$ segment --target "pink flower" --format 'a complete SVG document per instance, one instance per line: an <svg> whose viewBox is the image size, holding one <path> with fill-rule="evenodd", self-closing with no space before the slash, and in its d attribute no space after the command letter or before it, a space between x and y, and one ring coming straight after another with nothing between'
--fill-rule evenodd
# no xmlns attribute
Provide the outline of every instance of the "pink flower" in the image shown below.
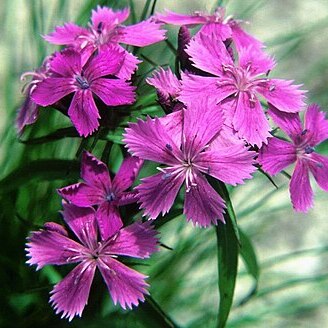
<svg viewBox="0 0 328 328"><path fill-rule="evenodd" d="M136 123L132 123L126 130L124 140L129 151L134 155L143 159L165 164L165 167L158 167L159 173L153 176L142 179L142 183L137 188L142 208L151 219L155 219L160 213L165 214L170 210L181 187L184 183L186 189L185 196L184 210L187 220L204 227L208 226L212 223L217 224L218 220L223 221L224 201L216 192L207 181L205 175L209 175L224 182L234 185L242 183L244 179L251 178L251 174L255 169L253 162L254 152L249 152L242 144L232 144L226 148L221 143L212 142L219 136L223 123L223 117L218 115L219 111L216 105L209 106L206 102L199 103L195 102L192 107L175 112L162 118L148 119L144 121L140 120Z"/></svg>
<svg viewBox="0 0 328 328"><path fill-rule="evenodd" d="M272 175L274 175L280 172L291 164L296 162L295 168L290 183L290 195L293 206L296 211L306 212L309 208L313 206L313 192L310 184L309 175L309 171L312 173L317 183L323 190L328 191L328 158L315 152L315 146L328 138L328 121L318 105L313 104L309 106L305 114L304 130L298 114L284 113L271 106L269 113L277 125L290 137L291 141L287 141L276 138L270 138L268 144L261 149L259 156L259 161L265 171Z"/></svg>
<svg viewBox="0 0 328 328"><path fill-rule="evenodd" d="M38 118L39 114L39 106L31 99L31 94L38 84L42 81L48 76L49 64L51 57L47 57L44 61L41 67L40 67L34 71L30 72L26 72L21 76L21 80L25 80L26 76L31 76L32 80L24 85L22 92L25 94L25 99L22 105L17 112L16 123L18 134L22 134L24 129L26 125L30 125L36 122Z"/></svg>
<svg viewBox="0 0 328 328"><path fill-rule="evenodd" d="M235 64L225 46L221 41L215 39L213 35L209 36L199 33L191 40L187 51L196 67L214 76L200 76L187 74L183 74L182 87L179 99L187 104L192 103L195 98L203 97L212 99L218 103L224 100L230 100L230 106L225 106L225 113L232 126L238 133L239 137L244 138L249 144L260 146L268 140L270 128L258 97L259 95L263 96L266 100L280 110L286 112L299 112L304 104L304 92L298 89L299 85L292 85L292 81L277 79L270 79L263 75L267 74L275 65L274 61L263 52L251 47L242 49L239 53L239 64Z"/></svg>
<svg viewBox="0 0 328 328"><path fill-rule="evenodd" d="M180 14L166 10L166 14L157 14L156 19L160 22L175 25L185 25L193 27L193 26L202 25L200 32L209 35L214 34L215 37L223 41L232 38L238 50L242 48L251 46L259 49L265 47L261 42L245 32L240 26L239 22L230 18L224 18L225 14L225 9L222 7L218 7L212 15L200 12L197 11L190 15Z"/></svg>
<svg viewBox="0 0 328 328"><path fill-rule="evenodd" d="M166 113L169 113L183 108L183 104L177 100L180 93L181 87L181 83L178 79L173 73L169 67L166 71L165 69L161 68L154 73L153 77L147 78L146 82L150 85L154 86L157 90L157 93L160 105L162 106Z"/></svg>
<svg viewBox="0 0 328 328"><path fill-rule="evenodd" d="M136 178L143 163L143 161L135 157L127 157L123 162L116 176L111 180L107 166L91 154L84 151L82 159L81 176L85 182L79 183L62 188L58 190L59 194L68 201L75 205L82 207L87 207L97 205L98 207L96 212L98 223L101 227L101 231L104 235L100 236L103 240L107 239L109 233L122 227L122 222L119 211L119 206L130 204L136 201L136 193L125 191L131 186Z"/></svg>
<svg viewBox="0 0 328 328"><path fill-rule="evenodd" d="M157 233L148 222L142 223L137 222L122 229L116 229L109 231L108 238L99 241L97 237L98 231L102 232L102 226L97 220L94 209L90 207L80 208L70 204L64 204L63 217L68 226L77 237L78 241L70 239L66 230L60 225L51 222L45 224L43 229L33 232L28 240L27 247L28 264L37 266L37 271L46 265L61 265L79 263L64 279L54 286L50 300L57 314L62 312L62 317L68 318L70 322L76 315L81 316L84 308L87 303L90 289L96 268L98 268L106 284L114 304L119 303L122 308L132 308L132 305L138 305L139 301L144 301L144 295L148 293L146 289L148 285L145 281L146 276L130 268L118 261L117 256L125 256L137 258L148 258L153 252L157 251Z"/></svg>
<svg viewBox="0 0 328 328"><path fill-rule="evenodd" d="M82 61L84 64L95 50L101 50L103 46L110 44L117 47L120 51L124 51L126 55L121 69L118 74L119 78L129 79L140 61L133 55L118 45L121 43L140 47L147 46L165 39L165 30L161 30L161 25L149 20L128 26L121 25L130 16L128 7L122 10L114 11L111 8L98 6L96 10L92 10L91 18L91 22L88 28L83 28L72 23L68 23L63 26L56 27L55 31L44 37L48 41L53 44L74 46L82 52Z"/></svg>
<svg viewBox="0 0 328 328"><path fill-rule="evenodd" d="M73 49L66 49L61 52L55 54L49 65L51 75L37 84L31 95L32 99L38 104L42 106L46 106L51 105L69 94L74 94L68 110L68 114L72 122L81 136L86 136L90 134L98 128L100 116L94 100L94 95L98 96L107 106L115 106L133 103L135 99L134 90L135 88L125 81L115 77L121 66L124 59L124 54L116 49L108 47L97 55L93 57L83 66L81 62L81 55Z"/></svg>

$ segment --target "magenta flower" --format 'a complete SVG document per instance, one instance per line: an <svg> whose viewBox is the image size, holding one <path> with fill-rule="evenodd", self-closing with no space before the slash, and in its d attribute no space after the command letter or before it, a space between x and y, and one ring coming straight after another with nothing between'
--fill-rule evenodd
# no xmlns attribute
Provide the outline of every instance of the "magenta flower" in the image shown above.
<svg viewBox="0 0 328 328"><path fill-rule="evenodd" d="M22 91L25 95L25 99L22 105L18 110L16 118L16 126L18 134L22 134L24 129L26 125L30 125L36 122L38 118L39 114L39 106L31 99L31 94L36 87L38 83L44 80L48 76L49 64L51 57L47 57L44 61L41 67L40 67L34 71L30 72L26 72L21 76L21 80L25 80L28 75L32 77L31 81L25 84Z"/></svg>
<svg viewBox="0 0 328 328"><path fill-rule="evenodd" d="M124 59L124 54L116 49L109 47L92 58L84 65L81 64L81 55L76 51L72 49L66 49L61 52L55 54L49 65L50 76L37 84L31 95L32 99L38 104L42 106L46 106L51 105L68 95L72 93L74 94L68 110L68 114L72 122L81 136L86 136L90 134L99 127L99 121L100 116L94 99L94 95L98 96L107 106L115 106L133 103L135 99L134 90L135 88L125 81L115 77L121 66Z"/></svg>
<svg viewBox="0 0 328 328"><path fill-rule="evenodd" d="M170 112L182 109L184 105L177 99L180 93L181 87L181 82L173 73L169 67L167 70L161 68L155 72L151 78L147 78L146 81L148 84L153 86L156 88L159 102L163 107L166 112Z"/></svg>
<svg viewBox="0 0 328 328"><path fill-rule="evenodd" d="M280 172L291 164L296 162L295 168L291 179L289 188L291 199L293 206L296 211L306 212L309 208L313 206L313 192L310 184L309 175L309 171L312 173L317 183L323 190L328 191L328 158L315 152L315 146L328 138L328 121L318 105L313 104L309 106L305 114L304 130L299 117L297 114L283 113L271 106L269 113L277 125L290 137L291 141L287 141L276 138L270 138L268 144L261 149L258 159L264 170L270 174L274 175Z"/></svg>
<svg viewBox="0 0 328 328"><path fill-rule="evenodd" d="M166 14L157 14L156 19L160 22L175 25L184 25L192 27L198 25L202 25L200 32L209 35L214 34L215 37L223 41L232 38L238 50L251 46L259 49L264 47L263 43L251 36L243 30L238 22L230 18L224 18L225 14L225 8L219 6L212 15L211 15L197 11L190 15L180 14L166 10Z"/></svg>
<svg viewBox="0 0 328 328"><path fill-rule="evenodd" d="M129 151L133 154L143 159L165 164L165 167L158 167L159 173L153 176L142 179L142 183L137 188L142 208L151 219L155 219L160 213L164 214L169 211L182 185L185 185L185 197L184 210L187 220L204 227L208 226L212 223L217 224L218 220L223 221L224 201L216 192L206 180L205 175L209 175L224 182L234 185L242 183L244 179L251 178L251 174L255 169L253 162L254 152L249 152L241 143L225 147L212 141L219 136L223 123L223 119L216 105L210 106L206 102L200 103L194 102L193 107L172 113L162 118L148 119L144 121L140 120L136 123L132 123L126 131L124 140Z"/></svg>
<svg viewBox="0 0 328 328"><path fill-rule="evenodd" d="M106 284L114 304L119 303L122 308L132 308L132 305L138 305L139 301L144 301L144 295L148 293L146 289L149 285L145 282L146 276L126 266L118 260L116 256L125 256L137 258L148 258L153 252L157 251L157 232L150 226L149 222L143 223L137 222L127 227L104 232L102 226L97 220L94 209L90 207L80 208L70 204L64 204L63 217L68 226L77 237L79 241L72 240L62 225L50 222L45 224L43 229L33 232L28 240L27 247L28 264L37 266L37 271L46 265L59 265L79 263L64 279L54 286L50 300L57 314L62 312L62 317L68 318L70 322L76 315L81 316L84 308L87 303L96 268L98 268ZM97 235L99 230L104 235L108 235L107 239L99 241Z"/></svg>
<svg viewBox="0 0 328 328"><path fill-rule="evenodd" d="M82 61L84 64L95 50L101 50L103 46L110 44L117 47L120 51L125 51L124 62L118 74L119 78L129 79L140 61L133 55L118 45L121 43L134 46L143 47L164 40L166 31L160 29L162 25L149 20L128 26L120 25L130 16L128 7L122 10L114 11L111 8L98 6L96 10L92 10L91 18L91 22L88 28L80 27L72 23L68 23L63 26L56 27L55 31L44 37L50 43L61 45L69 45L81 50L82 56Z"/></svg>
<svg viewBox="0 0 328 328"><path fill-rule="evenodd" d="M62 188L58 190L59 194L68 201L75 205L82 207L87 207L97 205L98 207L96 212L98 223L101 227L101 233L117 230L123 226L119 211L119 206L125 205L136 202L136 194L133 192L124 191L130 188L138 174L143 162L143 161L135 157L127 157L123 162L116 176L111 180L107 166L91 154L85 151L82 158L81 177L85 182L79 183ZM104 240L108 238L108 235L103 235L100 237Z"/></svg>
<svg viewBox="0 0 328 328"><path fill-rule="evenodd" d="M188 104L193 102L195 98L203 97L212 99L218 103L224 100L230 100L230 106L226 106L225 114L232 126L238 133L239 137L244 138L249 144L259 146L263 143L266 143L269 136L270 127L261 106L258 95L263 96L267 101L280 110L286 112L299 112L304 105L304 91L298 89L299 85L292 85L292 81L262 77L274 67L274 61L261 51L253 48L243 48L239 53L239 64L235 65L223 42L216 40L213 36L206 36L200 33L195 36L191 41L187 51L196 67L215 76L201 76L184 74L182 81L182 89L179 99Z"/></svg>

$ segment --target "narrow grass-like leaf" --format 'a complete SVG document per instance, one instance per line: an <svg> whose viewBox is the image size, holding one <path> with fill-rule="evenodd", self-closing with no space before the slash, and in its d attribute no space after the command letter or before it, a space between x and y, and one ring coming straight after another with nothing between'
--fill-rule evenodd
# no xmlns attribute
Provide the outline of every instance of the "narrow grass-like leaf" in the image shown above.
<svg viewBox="0 0 328 328"><path fill-rule="evenodd" d="M140 305L138 309L138 313L143 321L143 322L147 323L147 327L151 327L172 328L178 328L178 325L174 323L174 322L163 310L155 301L151 296L146 296L146 301L142 304Z"/></svg>
<svg viewBox="0 0 328 328"><path fill-rule="evenodd" d="M146 18L147 14L148 11L151 3L151 0L147 0L142 12L140 19L140 21L142 21Z"/></svg>
<svg viewBox="0 0 328 328"><path fill-rule="evenodd" d="M33 138L25 140L20 140L21 143L31 145L41 144L56 141L64 138L71 137L79 137L78 133L74 127L69 127L65 128L62 128L55 131L45 136L40 137L36 138Z"/></svg>
<svg viewBox="0 0 328 328"><path fill-rule="evenodd" d="M225 217L226 224L219 223L216 227L218 255L218 282L220 298L217 327L221 328L225 327L230 311L232 305L235 287L236 279L238 268L238 261L239 245L234 230L230 216L226 212Z"/></svg>
<svg viewBox="0 0 328 328"><path fill-rule="evenodd" d="M221 328L225 327L230 311L232 305L238 268L238 258L240 241L240 237L235 215L228 191L224 183L218 181L216 184L217 189L225 201L227 207L225 215L224 213L225 224L219 222L218 226L216 226L218 259L218 281L220 298L217 328Z"/></svg>
<svg viewBox="0 0 328 328"><path fill-rule="evenodd" d="M79 176L79 171L80 163L76 161L72 160L51 159L35 160L25 164L24 164L16 169L3 179L0 182L0 188L1 192L6 192L17 189L22 185L27 183L33 180L37 180L50 181L60 179L62 180L67 179L77 179Z"/></svg>

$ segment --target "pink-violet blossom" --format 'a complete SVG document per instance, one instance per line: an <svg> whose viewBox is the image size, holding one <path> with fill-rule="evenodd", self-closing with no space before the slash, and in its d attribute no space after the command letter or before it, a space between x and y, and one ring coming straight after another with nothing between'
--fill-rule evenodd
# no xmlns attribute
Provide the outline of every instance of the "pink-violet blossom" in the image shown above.
<svg viewBox="0 0 328 328"><path fill-rule="evenodd" d="M293 163L296 163L291 179L289 187L292 205L296 211L305 212L313 206L313 192L310 183L309 172L311 172L319 186L324 190L328 192L328 158L319 154L314 150L316 146L328 138L328 121L325 117L325 113L321 111L318 105L313 104L309 106L305 114L304 129L298 114L280 112L275 108L271 106L269 114L277 125L290 137L290 141L283 140L276 137L270 138L268 144L263 147L260 151L258 160L262 166L263 170L272 175L275 175L283 170Z"/></svg>
<svg viewBox="0 0 328 328"><path fill-rule="evenodd" d="M209 106L206 102L199 102L195 101L192 107L178 111L161 118L149 118L145 121L140 120L136 123L131 123L127 129L123 139L128 149L133 155L165 165L165 167L158 167L159 174L142 179L141 183L137 188L141 205L146 215L154 219L162 212L162 216L169 211L182 185L185 185L185 192L184 213L188 221L203 227L208 227L211 223L217 224L219 220L223 221L223 214L225 205L223 200L206 180L207 174L226 183L234 185L242 183L244 179L251 178L251 174L255 169L253 162L254 152L249 151L241 144L232 144L226 148L222 144L212 142L219 136L224 120L216 105Z"/></svg>
<svg viewBox="0 0 328 328"><path fill-rule="evenodd" d="M76 267L61 281L55 285L51 293L50 301L56 311L56 314L60 313L71 321L76 316L81 316L88 299L96 268L98 268L106 284L114 304L119 303L122 308L137 306L140 301L144 301L144 295L148 293L147 289L148 285L145 281L146 276L126 266L118 260L116 256L126 256L136 258L148 258L153 252L157 251L157 232L150 226L149 222L143 223L137 222L121 229L114 229L103 232L104 227L98 222L94 209L90 207L81 208L71 204L64 204L63 218L70 229L76 236L78 241L71 239L63 226L52 222L46 223L41 230L32 232L28 240L26 251L29 258L27 264L36 265L38 270L47 265L61 265L78 263ZM105 240L98 240L99 231L108 236Z"/></svg>
<svg viewBox="0 0 328 328"><path fill-rule="evenodd" d="M161 29L161 24L155 22L150 20L143 21L133 25L125 26L121 24L129 17L129 8L115 11L110 8L98 6L96 10L92 10L91 21L87 28L81 27L73 23L66 23L65 25L56 27L55 31L44 37L49 42L55 44L72 46L81 51L83 64L95 50L101 50L104 45L110 44L125 52L124 62L121 69L118 74L119 78L129 79L140 61L132 54L120 46L121 43L134 46L143 47L164 40L166 31Z"/></svg>
<svg viewBox="0 0 328 328"><path fill-rule="evenodd" d="M304 105L304 92L299 89L299 85L293 85L291 81L279 79L270 79L265 75L274 67L275 63L273 59L263 52L252 47L242 48L239 52L238 64L234 63L224 44L213 35L205 35L199 32L191 41L186 51L190 56L196 67L214 76L201 76L189 74L184 74L182 80L182 87L179 99L187 104L192 103L195 98L203 97L212 99L218 103L224 100L230 100L230 106L226 106L225 116L241 138L245 139L249 144L259 146L263 143L266 143L269 136L270 127L263 110L259 99L259 95L263 96L267 101L283 112L299 112Z"/></svg>
<svg viewBox="0 0 328 328"><path fill-rule="evenodd" d="M68 114L72 122L81 136L86 136L90 134L99 127L99 123L100 115L94 99L94 95L101 99L103 103L109 106L115 106L129 104L133 103L135 99L134 87L124 80L120 79L115 76L120 69L124 58L124 54L116 48L108 47L93 57L82 66L81 55L76 50L69 48L55 54L49 64L50 68L48 77L37 84L31 95L33 101L42 106L47 106L53 104L68 95L73 93L73 97L68 110Z"/></svg>
<svg viewBox="0 0 328 328"><path fill-rule="evenodd" d="M160 22L175 25L184 25L194 27L192 26L202 25L200 32L204 34L214 34L217 39L224 41L231 38L234 42L235 45L238 50L242 48L251 46L259 49L264 47L263 43L247 33L242 29L239 22L229 17L225 18L225 8L219 6L212 15L197 11L190 15L181 14L166 10L166 14L157 14L156 19Z"/></svg>
<svg viewBox="0 0 328 328"><path fill-rule="evenodd" d="M136 157L129 156L124 159L118 172L112 180L106 165L88 152L84 152L82 157L81 176L84 182L79 183L59 189L58 193L68 201L75 205L82 207L87 207L97 205L98 207L96 212L98 223L102 227L101 232L116 230L123 226L119 211L119 206L125 205L136 202L136 193L126 191L133 183L137 176L142 165L143 161ZM108 238L107 234L100 237L104 240Z"/></svg>

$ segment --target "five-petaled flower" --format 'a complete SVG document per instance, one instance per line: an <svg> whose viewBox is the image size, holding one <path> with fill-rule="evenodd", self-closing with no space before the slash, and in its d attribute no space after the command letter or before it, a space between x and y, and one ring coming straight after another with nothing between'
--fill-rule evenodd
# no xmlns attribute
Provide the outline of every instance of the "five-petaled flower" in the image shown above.
<svg viewBox="0 0 328 328"><path fill-rule="evenodd" d="M121 68L125 55L116 48L109 46L108 47L90 59L86 64L82 65L80 53L73 49L68 48L54 55L49 64L49 72L52 74L37 84L31 95L32 99L38 104L42 106L47 106L53 104L68 95L74 93L71 103L68 109L68 115L81 136L86 136L90 134L98 128L100 116L94 99L94 95L98 96L107 106L115 106L133 103L135 99L134 88L127 82L115 76Z"/></svg>
<svg viewBox="0 0 328 328"><path fill-rule="evenodd" d="M262 95L267 101L283 112L299 112L303 106L304 92L298 89L299 85L291 85L292 81L262 77L274 67L275 63L270 57L260 50L252 47L244 48L239 51L239 64L235 64L224 44L212 35L205 35L199 32L191 41L186 51L190 56L196 67L215 76L200 76L188 74L184 74L182 89L179 99L189 105L196 97L213 98L217 103L229 100L229 106L225 106L225 113L227 120L238 133L238 135L252 145L256 145L260 147L262 143L266 143L269 136L270 127L262 108L258 95Z"/></svg>
<svg viewBox="0 0 328 328"><path fill-rule="evenodd" d="M111 8L98 6L96 10L92 10L91 21L87 28L81 27L73 23L67 23L63 26L56 27L55 31L43 37L49 42L54 44L72 46L81 52L83 64L87 61L91 54L97 50L101 51L103 47L109 44L121 51L125 53L124 62L118 74L119 78L129 79L140 61L132 54L119 45L121 43L134 46L141 47L147 46L155 43L164 40L166 31L161 29L162 24L149 20L143 21L133 25L125 26L121 24L128 19L130 12L128 8L120 10L114 11Z"/></svg>
<svg viewBox="0 0 328 328"><path fill-rule="evenodd" d="M328 192L328 158L315 152L315 146L328 139L328 121L325 117L324 112L321 112L319 106L314 104L309 106L305 114L304 130L298 114L287 113L283 113L271 106L269 112L275 123L290 137L291 142L274 137L269 139L268 145L265 145L261 150L259 156L259 161L265 171L272 175L279 173L291 164L297 162L290 182L290 195L293 206L296 211L306 212L309 208L313 206L313 192L310 184L309 175L309 171L312 173L319 186L324 190Z"/></svg>
<svg viewBox="0 0 328 328"><path fill-rule="evenodd" d="M148 293L147 289L148 285L145 281L146 276L126 266L118 260L116 256L126 256L136 258L147 258L157 250L157 232L150 226L149 222L144 223L136 222L122 229L112 229L108 226L105 227L97 221L94 209L90 207L81 208L71 204L64 204L63 216L66 223L77 237L78 241L71 239L63 226L52 222L45 224L43 229L33 232L28 240L27 247L28 264L37 266L37 271L46 265L59 265L79 263L64 279L54 286L50 300L58 314L62 312L62 317L66 317L71 321L76 315L81 316L84 308L87 303L96 268L98 268L106 284L114 304L118 303L124 308L138 305L139 301L144 301L144 295ZM104 240L98 240L99 230L102 235L109 236Z"/></svg>
<svg viewBox="0 0 328 328"><path fill-rule="evenodd" d="M160 173L143 179L140 185L136 187L139 193L139 200L143 209L150 218L155 219L160 213L164 214L170 210L181 186L185 184L185 197L184 210L187 220L204 227L208 226L212 223L217 224L219 220L223 221L224 201L216 192L206 180L205 175L209 175L224 182L234 185L242 183L244 179L251 178L251 174L255 169L253 162L254 152L250 151L242 144L238 143L232 144L228 147L224 147L222 143L214 142L222 130L224 120L222 116L218 115L219 111L214 104L210 106L207 102L195 102L192 107L175 112L163 118L148 119L144 121L140 120L136 123L132 123L126 130L124 140L129 151L134 155L143 159L165 164L167 166L158 168Z"/></svg>
<svg viewBox="0 0 328 328"><path fill-rule="evenodd" d="M136 202L136 192L124 191L130 188L138 174L143 162L139 158L129 156L125 158L119 170L113 180L111 180L107 166L91 154L85 151L82 158L81 173L84 182L79 183L59 189L58 193L68 201L75 205L82 207L87 207L97 205L97 214L98 224L102 226L101 233L118 229L123 226L118 207L124 205ZM101 235L102 239L107 239L108 235Z"/></svg>

